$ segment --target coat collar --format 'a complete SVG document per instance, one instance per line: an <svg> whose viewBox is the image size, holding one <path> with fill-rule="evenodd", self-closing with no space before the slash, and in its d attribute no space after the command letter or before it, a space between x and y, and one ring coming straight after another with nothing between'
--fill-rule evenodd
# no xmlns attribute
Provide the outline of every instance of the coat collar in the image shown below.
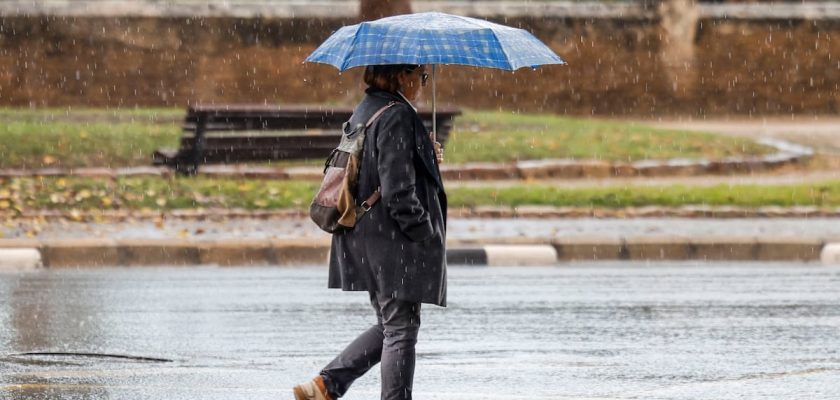
<svg viewBox="0 0 840 400"><path fill-rule="evenodd" d="M397 93L390 92L373 87L368 87L365 91L366 94L372 97L384 100L387 102L390 101L394 101L406 104L411 105L404 97Z"/></svg>
<svg viewBox="0 0 840 400"><path fill-rule="evenodd" d="M415 136L417 145L416 150L426 168L439 188L443 189L443 185L438 166L434 159L434 148L425 126L417 111L410 102L398 93L394 93L371 87L364 92L370 97L383 102L375 108L378 108L390 101L407 104L414 113Z"/></svg>
<svg viewBox="0 0 840 400"><path fill-rule="evenodd" d="M397 93L415 112L418 112L418 110L409 99L405 97L403 93L399 91L397 91Z"/></svg>

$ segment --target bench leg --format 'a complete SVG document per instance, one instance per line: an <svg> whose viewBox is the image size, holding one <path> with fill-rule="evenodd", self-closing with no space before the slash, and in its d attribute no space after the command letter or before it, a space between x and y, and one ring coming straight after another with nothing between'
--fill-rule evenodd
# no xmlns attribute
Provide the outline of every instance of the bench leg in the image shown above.
<svg viewBox="0 0 840 400"><path fill-rule="evenodd" d="M176 172L181 175L188 176L193 176L197 174L198 170L197 165L193 161L179 160L174 163L174 168Z"/></svg>
<svg viewBox="0 0 840 400"><path fill-rule="evenodd" d="M204 161L205 135L207 120L206 116L202 115L199 115L196 122L195 139L190 160L180 160L176 161L176 171L181 174L184 175L192 176L197 174L199 167Z"/></svg>

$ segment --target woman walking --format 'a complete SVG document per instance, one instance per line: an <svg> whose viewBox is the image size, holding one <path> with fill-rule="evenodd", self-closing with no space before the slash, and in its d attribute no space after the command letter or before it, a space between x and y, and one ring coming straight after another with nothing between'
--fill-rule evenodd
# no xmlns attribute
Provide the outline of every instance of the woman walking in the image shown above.
<svg viewBox="0 0 840 400"><path fill-rule="evenodd" d="M367 199L378 190L382 196L349 232L333 234L330 258L329 287L350 291L367 291L377 319L376 323L352 342L312 380L294 387L295 400L334 400L343 396L354 381L381 361L381 396L383 400L411 400L415 360L415 346L419 332L421 303L446 306L446 268L445 253L446 219L446 198L438 166L442 159L440 145L433 142L412 104L418 97L428 77L422 65L377 65L365 67L364 80L368 87L365 97L356 108L345 131L363 125L378 111L391 104L368 129L360 164L356 199Z"/></svg>

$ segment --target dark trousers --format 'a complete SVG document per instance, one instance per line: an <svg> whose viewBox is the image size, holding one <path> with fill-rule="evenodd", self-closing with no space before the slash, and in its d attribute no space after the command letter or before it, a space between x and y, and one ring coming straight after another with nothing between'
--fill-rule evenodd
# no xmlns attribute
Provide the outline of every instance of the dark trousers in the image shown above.
<svg viewBox="0 0 840 400"><path fill-rule="evenodd" d="M382 294L370 293L371 303L376 313L377 323L360 335L320 372L331 395L335 399L344 395L352 383L381 361L381 400L410 400L412 396L412 387L415 364L415 349L420 323L420 303L404 302Z"/></svg>

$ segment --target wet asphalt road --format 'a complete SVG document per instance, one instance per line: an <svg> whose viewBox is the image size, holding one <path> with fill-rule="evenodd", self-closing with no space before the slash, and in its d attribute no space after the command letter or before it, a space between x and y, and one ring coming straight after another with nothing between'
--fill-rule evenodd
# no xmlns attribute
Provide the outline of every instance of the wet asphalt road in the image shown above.
<svg viewBox="0 0 840 400"><path fill-rule="evenodd" d="M840 269L807 264L621 264L582 264L540 268L450 268L450 308L424 307L414 390L417 399L840 399ZM364 294L325 290L325 269L317 268L187 268L99 269L0 274L0 399L291 399L290 386L309 378L359 332L374 320ZM379 370L375 368L352 387L347 399L378 399ZM144 356L171 360L163 361L76 356L14 355L26 352L65 352Z"/></svg>

